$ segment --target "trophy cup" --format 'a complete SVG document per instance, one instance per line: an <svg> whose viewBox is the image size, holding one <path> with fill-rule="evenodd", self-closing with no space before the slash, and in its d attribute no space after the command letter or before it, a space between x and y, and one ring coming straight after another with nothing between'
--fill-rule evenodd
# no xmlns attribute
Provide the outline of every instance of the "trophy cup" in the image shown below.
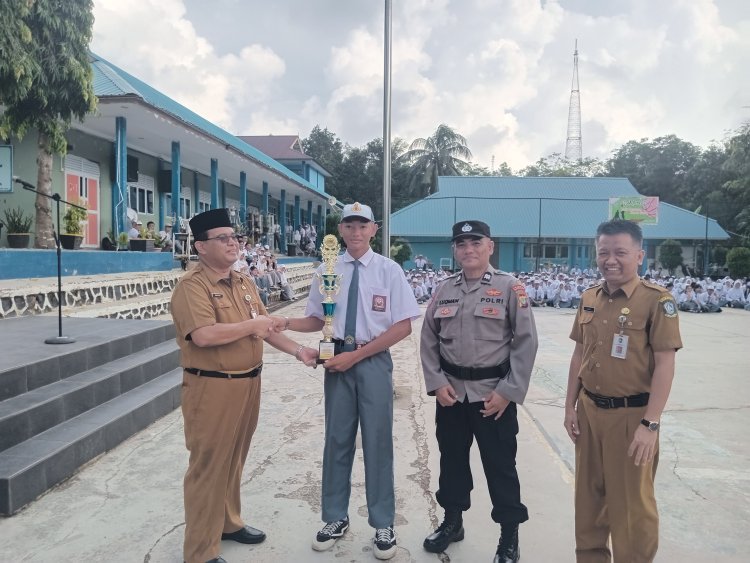
<svg viewBox="0 0 750 563"><path fill-rule="evenodd" d="M320 290L325 296L322 303L325 324L322 331L324 337L319 344L318 364L334 357L335 345L333 341L333 320L336 304L333 297L339 293L340 289L341 274L336 274L335 270L340 250L340 244L335 236L329 234L323 238L321 249L322 261L324 265L323 273L316 273L316 277L320 280Z"/></svg>

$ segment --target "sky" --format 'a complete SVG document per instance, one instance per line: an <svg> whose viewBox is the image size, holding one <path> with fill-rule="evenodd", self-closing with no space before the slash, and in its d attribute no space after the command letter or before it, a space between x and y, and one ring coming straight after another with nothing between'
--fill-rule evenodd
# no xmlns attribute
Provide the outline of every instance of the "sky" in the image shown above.
<svg viewBox="0 0 750 563"><path fill-rule="evenodd" d="M475 164L490 168L506 161L515 171L551 153L565 153L574 46L578 40L583 157L605 158L627 141L672 134L703 147L722 140L750 118L750 0L392 0L392 135L408 141L431 135L442 122L466 137ZM383 136L383 88L384 0L94 0L95 25L91 50L236 135L297 134L305 138L317 123L353 147Z"/></svg>

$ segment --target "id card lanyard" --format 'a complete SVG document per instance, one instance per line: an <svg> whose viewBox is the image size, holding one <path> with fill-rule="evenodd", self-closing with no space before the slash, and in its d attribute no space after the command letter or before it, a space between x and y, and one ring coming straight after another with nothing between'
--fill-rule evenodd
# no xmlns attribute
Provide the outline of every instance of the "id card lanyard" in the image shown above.
<svg viewBox="0 0 750 563"><path fill-rule="evenodd" d="M630 312L628 308L623 308L620 315L617 320L620 328L619 334L615 334L612 345L611 356L620 359L626 359L629 337L624 334L624 328L627 321L627 314Z"/></svg>

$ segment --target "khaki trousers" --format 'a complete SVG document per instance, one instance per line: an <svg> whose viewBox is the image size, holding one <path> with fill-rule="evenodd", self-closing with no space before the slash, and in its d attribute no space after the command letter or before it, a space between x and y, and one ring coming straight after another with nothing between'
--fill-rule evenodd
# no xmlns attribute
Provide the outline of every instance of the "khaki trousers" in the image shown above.
<svg viewBox="0 0 750 563"><path fill-rule="evenodd" d="M190 453L188 468L184 480L185 527L184 560L188 563L203 563L219 556L221 533L237 531L245 526L241 516L240 483L252 436L257 426L260 400L261 377L232 379L202 377L183 372L182 407L186 445Z"/></svg>
<svg viewBox="0 0 750 563"><path fill-rule="evenodd" d="M658 547L658 515L654 493L654 481L658 460L658 440L656 454L652 463L642 466L636 466L627 451L647 407L631 408L601 409L581 392L578 399L578 420L580 432L576 442L575 509L576 560L580 563L610 563L613 554L615 563L645 563L653 561ZM610 534L612 539L612 550L608 547Z"/></svg>

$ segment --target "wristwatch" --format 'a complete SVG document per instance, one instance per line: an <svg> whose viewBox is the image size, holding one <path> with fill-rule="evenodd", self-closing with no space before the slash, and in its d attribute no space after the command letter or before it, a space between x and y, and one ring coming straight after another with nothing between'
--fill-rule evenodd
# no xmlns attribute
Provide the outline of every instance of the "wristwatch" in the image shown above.
<svg viewBox="0 0 750 563"><path fill-rule="evenodd" d="M650 421L644 418L639 422L653 432L654 432L658 431L660 427L660 423L657 421Z"/></svg>

